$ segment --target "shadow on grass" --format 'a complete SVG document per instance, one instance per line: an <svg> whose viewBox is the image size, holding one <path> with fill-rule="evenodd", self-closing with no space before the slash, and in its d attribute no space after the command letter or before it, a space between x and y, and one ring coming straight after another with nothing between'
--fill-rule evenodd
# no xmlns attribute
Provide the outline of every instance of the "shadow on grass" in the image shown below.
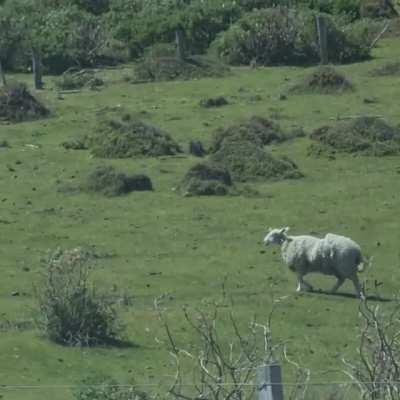
<svg viewBox="0 0 400 400"><path fill-rule="evenodd" d="M320 289L316 290L315 290L308 292L310 293L317 294L321 294L330 296L343 297L348 298L359 299L357 295L352 293L347 293L339 292L333 293L329 291ZM376 295L368 295L367 294L366 299L370 301L385 302L389 302L393 301L392 299L383 297L384 296Z"/></svg>

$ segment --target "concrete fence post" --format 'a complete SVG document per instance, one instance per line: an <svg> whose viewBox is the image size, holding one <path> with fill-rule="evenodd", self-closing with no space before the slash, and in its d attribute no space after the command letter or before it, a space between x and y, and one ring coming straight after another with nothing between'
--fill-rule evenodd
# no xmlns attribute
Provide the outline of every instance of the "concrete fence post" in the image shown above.
<svg viewBox="0 0 400 400"><path fill-rule="evenodd" d="M256 400L283 400L283 392L281 366L275 362L270 364L261 366L257 368L257 381Z"/></svg>
<svg viewBox="0 0 400 400"><path fill-rule="evenodd" d="M327 22L326 17L317 14L316 19L316 24L317 28L319 45L320 59L321 64L324 65L328 64L328 53L327 32Z"/></svg>

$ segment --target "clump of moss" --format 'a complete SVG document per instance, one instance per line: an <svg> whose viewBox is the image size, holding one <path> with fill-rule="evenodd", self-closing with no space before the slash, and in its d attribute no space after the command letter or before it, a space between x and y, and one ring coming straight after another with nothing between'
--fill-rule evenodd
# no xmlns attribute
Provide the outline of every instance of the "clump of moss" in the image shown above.
<svg viewBox="0 0 400 400"><path fill-rule="evenodd" d="M339 122L334 126L324 126L315 130L310 137L317 142L319 146L315 147L321 155L321 151L332 152L332 150L349 153L357 153L366 155L381 156L400 154L400 129L388 125L383 119L374 117L361 117L353 119Z"/></svg>
<svg viewBox="0 0 400 400"><path fill-rule="evenodd" d="M229 68L216 59L203 56L191 56L181 60L175 57L160 57L149 55L136 64L135 69L135 80L140 82L161 81L165 81L178 79L183 80L195 79L207 77L220 77L225 75L229 72Z"/></svg>
<svg viewBox="0 0 400 400"><path fill-rule="evenodd" d="M209 162L202 162L204 163L199 163L190 168L183 179L180 186L180 190L184 195L189 196L216 195L220 195L220 196L229 194L232 188L232 180L230 174L227 169Z"/></svg>
<svg viewBox="0 0 400 400"><path fill-rule="evenodd" d="M21 83L12 83L0 88L0 119L7 120L13 122L19 122L38 119L45 117L49 115L49 110L38 101L28 90L25 84Z"/></svg>
<svg viewBox="0 0 400 400"><path fill-rule="evenodd" d="M110 158L127 158L141 156L155 156L174 155L182 151L179 145L170 135L158 128L149 124L143 122L128 114L126 114L121 117L106 119L100 123L96 133L88 138L89 147L93 155L97 157Z"/></svg>
<svg viewBox="0 0 400 400"><path fill-rule="evenodd" d="M230 104L224 96L216 96L218 97L207 98L201 99L199 104L201 105L199 106L206 108L219 107Z"/></svg>
<svg viewBox="0 0 400 400"><path fill-rule="evenodd" d="M104 81L100 78L95 76L94 71L90 70L85 70L67 69L60 77L56 79L55 84L58 89L63 90L71 90L80 89L84 87L88 87L91 89L95 89L99 87L104 85Z"/></svg>
<svg viewBox="0 0 400 400"><path fill-rule="evenodd" d="M233 179L237 181L243 182L261 179L295 179L303 176L296 164L286 157L276 158L269 152L255 143L248 140L239 140L232 138L223 141L219 149L211 154L211 161L223 166L229 170Z"/></svg>
<svg viewBox="0 0 400 400"><path fill-rule="evenodd" d="M110 197L123 195L135 191L145 191L152 190L152 183L149 177L141 174L128 176L121 172L116 171L112 166L99 166L89 173L83 188L88 191L98 193Z"/></svg>
<svg viewBox="0 0 400 400"><path fill-rule="evenodd" d="M400 75L400 62L390 62L392 63L387 63L373 70L371 73L372 76L396 76Z"/></svg>
<svg viewBox="0 0 400 400"><path fill-rule="evenodd" d="M343 75L330 66L320 66L309 75L301 82L295 85L289 89L289 92L295 94L305 94L309 93L322 94L339 94L353 89L353 86L349 80Z"/></svg>

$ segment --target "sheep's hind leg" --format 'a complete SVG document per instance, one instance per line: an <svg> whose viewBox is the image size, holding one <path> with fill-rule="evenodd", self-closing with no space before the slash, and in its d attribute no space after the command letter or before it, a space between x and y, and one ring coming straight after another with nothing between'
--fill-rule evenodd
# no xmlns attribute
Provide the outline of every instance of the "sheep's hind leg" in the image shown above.
<svg viewBox="0 0 400 400"><path fill-rule="evenodd" d="M335 293L344 282L345 279L341 277L339 277L338 276L337 281L331 289L330 291L331 293Z"/></svg>
<svg viewBox="0 0 400 400"><path fill-rule="evenodd" d="M356 294L361 300L365 300L365 295L362 287L359 281L357 274L354 274L350 279L352 280L356 293Z"/></svg>

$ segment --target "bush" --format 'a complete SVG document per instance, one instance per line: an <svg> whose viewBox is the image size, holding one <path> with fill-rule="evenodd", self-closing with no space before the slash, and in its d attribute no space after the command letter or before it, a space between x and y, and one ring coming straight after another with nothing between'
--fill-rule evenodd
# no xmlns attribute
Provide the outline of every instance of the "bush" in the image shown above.
<svg viewBox="0 0 400 400"><path fill-rule="evenodd" d="M280 7L251 12L245 15L218 38L212 45L213 51L229 64L240 65L248 65L255 60L260 65L300 64L313 63L319 61L318 38L315 23L315 12L304 10L296 10ZM362 60L368 57L370 53L369 44L370 46L369 35L364 34L369 25L360 25L352 26L326 15L328 25L329 61L341 63Z"/></svg>
<svg viewBox="0 0 400 400"><path fill-rule="evenodd" d="M326 94L341 93L352 89L353 87L349 80L342 74L338 72L331 66L320 66L304 79L304 81L291 87L289 92L296 94L314 93L321 94Z"/></svg>
<svg viewBox="0 0 400 400"><path fill-rule="evenodd" d="M139 156L151 156L174 155L181 152L181 148L169 135L158 128L143 122L133 117L129 114L125 114L121 118L107 119L100 123L95 135L90 136L88 139L89 147L93 155L97 157L112 158L127 158Z"/></svg>
<svg viewBox="0 0 400 400"><path fill-rule="evenodd" d="M105 84L102 79L95 76L95 72L88 70L81 70L69 69L63 73L55 82L56 87L61 90L70 90L79 89L85 87L85 86L94 89Z"/></svg>
<svg viewBox="0 0 400 400"><path fill-rule="evenodd" d="M14 84L9 84L2 88L0 88L0 119L4 119L13 122L18 122L43 118L49 115L49 111L33 96L29 92L25 84L21 83L12 83Z"/></svg>
<svg viewBox="0 0 400 400"><path fill-rule="evenodd" d="M127 176L123 173L117 172L112 166L100 166L96 168L88 175L85 187L88 191L102 194L106 196L117 196L129 193L133 191L143 191L152 190L152 182L146 175L137 175Z"/></svg>
<svg viewBox="0 0 400 400"><path fill-rule="evenodd" d="M324 126L314 131L311 135L311 139L315 140L320 146L310 148L310 154L327 152L331 152L332 150L350 153L359 153L367 155L380 156L400 154L400 129L392 127L383 120L375 117L360 117L347 121L340 122L334 126Z"/></svg>
<svg viewBox="0 0 400 400"><path fill-rule="evenodd" d="M382 0L362 0L360 10L361 17L366 18L390 18L398 15L391 2Z"/></svg>
<svg viewBox="0 0 400 400"><path fill-rule="evenodd" d="M41 285L35 290L39 309L38 323L45 336L56 343L71 346L88 346L114 344L119 339L122 329L113 306L105 297L98 294L94 285L89 283L89 278L91 255L87 250L80 248L76 248L69 250L58 249L50 254L45 261L45 268Z"/></svg>
<svg viewBox="0 0 400 400"><path fill-rule="evenodd" d="M180 188L181 192L185 195L195 196L210 195L225 195L229 194L230 188L232 185L231 177L228 171L222 167L208 162L204 162L195 165L189 169L182 181Z"/></svg>
<svg viewBox="0 0 400 400"><path fill-rule="evenodd" d="M184 59L186 60L180 60L175 57L159 57L147 56L135 65L135 75L136 81L142 82L159 81L163 81L179 79L184 80L195 79L207 77L220 77L225 75L229 72L229 68L224 65L219 61L208 57L200 56L191 56Z"/></svg>

